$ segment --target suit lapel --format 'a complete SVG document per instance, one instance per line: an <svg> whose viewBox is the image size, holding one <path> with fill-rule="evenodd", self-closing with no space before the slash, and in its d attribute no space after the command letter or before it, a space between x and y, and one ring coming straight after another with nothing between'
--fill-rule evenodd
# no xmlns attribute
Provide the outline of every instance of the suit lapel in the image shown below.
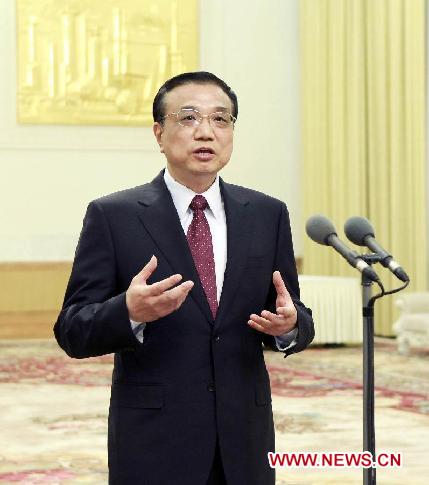
<svg viewBox="0 0 429 485"><path fill-rule="evenodd" d="M229 184L224 183L221 178L220 184L225 210L227 226L227 261L221 297L215 323L218 326L233 304L233 301L240 284L241 277L248 255L249 246L252 234L252 230L249 212L250 212L248 199L235 187Z"/></svg>
<svg viewBox="0 0 429 485"><path fill-rule="evenodd" d="M195 283L190 294L208 320L212 324L213 318L192 257L187 240L182 227L170 193L165 184L162 171L151 183L146 186L139 201L141 208L139 218L161 252L172 268L172 274L177 273L182 274L183 280L191 280Z"/></svg>

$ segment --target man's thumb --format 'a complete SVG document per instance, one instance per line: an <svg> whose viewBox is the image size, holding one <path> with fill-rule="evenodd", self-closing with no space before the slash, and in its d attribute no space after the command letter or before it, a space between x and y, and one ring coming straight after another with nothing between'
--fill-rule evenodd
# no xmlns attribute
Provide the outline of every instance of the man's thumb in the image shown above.
<svg viewBox="0 0 429 485"><path fill-rule="evenodd" d="M157 259L153 254L152 256L148 262L136 276L137 279L146 281L151 275L153 273L157 266Z"/></svg>

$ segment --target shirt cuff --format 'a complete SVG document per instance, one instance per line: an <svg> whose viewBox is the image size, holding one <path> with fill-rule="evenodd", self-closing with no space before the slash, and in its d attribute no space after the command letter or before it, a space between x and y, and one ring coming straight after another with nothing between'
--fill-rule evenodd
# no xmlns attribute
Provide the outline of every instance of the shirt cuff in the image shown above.
<svg viewBox="0 0 429 485"><path fill-rule="evenodd" d="M298 329L296 326L295 328L288 332L280 336L276 336L275 339L278 350L283 351L284 351L296 345L297 339Z"/></svg>
<svg viewBox="0 0 429 485"><path fill-rule="evenodd" d="M141 322L137 322L130 319L130 322L132 330L137 340L142 344L144 339L143 335L146 324Z"/></svg>

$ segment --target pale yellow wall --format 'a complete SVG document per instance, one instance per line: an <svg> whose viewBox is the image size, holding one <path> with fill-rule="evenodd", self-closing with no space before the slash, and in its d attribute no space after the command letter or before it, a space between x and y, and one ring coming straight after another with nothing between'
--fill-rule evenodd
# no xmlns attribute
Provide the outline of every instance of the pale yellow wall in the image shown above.
<svg viewBox="0 0 429 485"><path fill-rule="evenodd" d="M426 229L427 227L427 241L429 241L429 181L429 148L428 150L429 142L428 144L429 136L429 98L427 84L426 85L426 198L427 220ZM426 65L429 66L429 15L426 15ZM428 251L426 263L428 279L427 283L429 288L429 243L427 246Z"/></svg>
<svg viewBox="0 0 429 485"><path fill-rule="evenodd" d="M151 130L147 128L53 126L17 126L15 113L16 55L15 9L13 0L0 0L0 134L0 261L55 261L72 259L87 202L98 196L149 181L163 166L163 158L158 152ZM302 226L300 219L299 159L298 0L271 0L267 2L243 0L202 0L200 9L201 69L211 70L226 80L238 94L240 114L236 130L235 150L230 165L223 173L225 179L269 193L286 201L291 212L297 254L301 254Z"/></svg>

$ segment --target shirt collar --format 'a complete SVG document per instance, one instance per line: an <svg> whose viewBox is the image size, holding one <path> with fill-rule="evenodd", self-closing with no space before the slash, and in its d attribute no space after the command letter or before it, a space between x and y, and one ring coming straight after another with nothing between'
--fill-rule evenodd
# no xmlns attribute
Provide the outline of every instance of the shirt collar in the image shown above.
<svg viewBox="0 0 429 485"><path fill-rule="evenodd" d="M186 213L192 200L197 193L185 186L175 180L169 172L166 166L164 174L164 180L171 195L180 219L182 219ZM223 207L218 174L215 180L208 190L202 193L202 194L208 202L209 208L212 212L215 218L221 218Z"/></svg>

